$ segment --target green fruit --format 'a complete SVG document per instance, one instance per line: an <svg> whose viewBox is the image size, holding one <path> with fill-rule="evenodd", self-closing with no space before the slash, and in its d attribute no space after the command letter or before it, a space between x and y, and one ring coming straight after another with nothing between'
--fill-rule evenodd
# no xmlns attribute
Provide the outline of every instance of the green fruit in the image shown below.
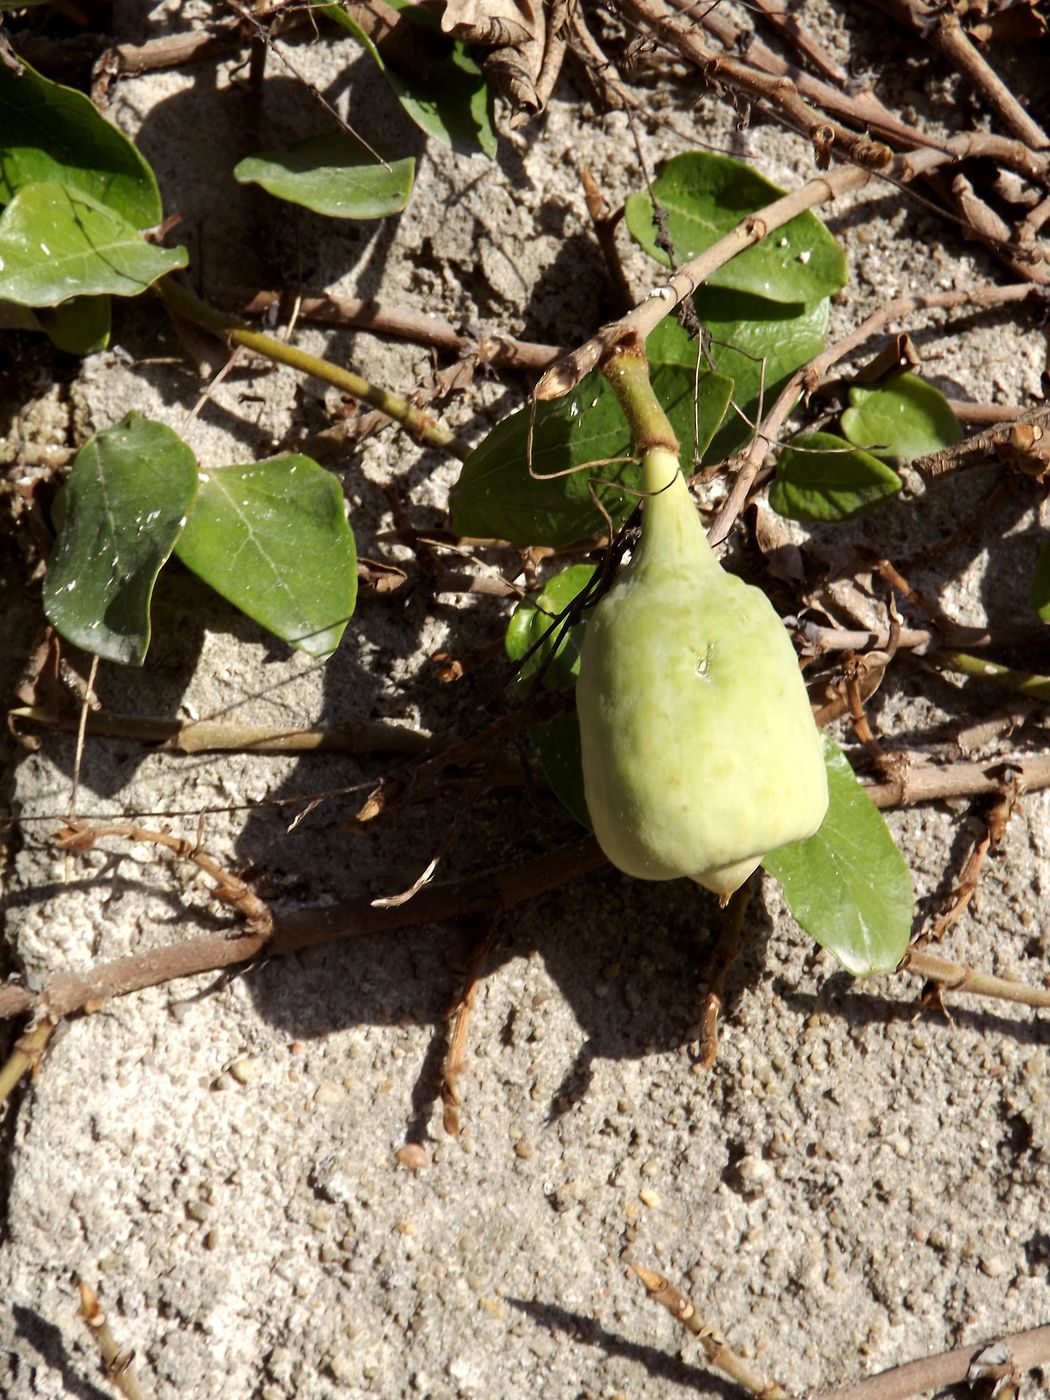
<svg viewBox="0 0 1050 1400"><path fill-rule="evenodd" d="M821 744L791 641L764 592L723 571L710 546L673 453L657 448L644 459L645 506L641 541L633 559L594 610L585 628L576 693L586 802L597 839L608 858L628 875L655 880L688 876L725 899L741 885L771 849L813 835L825 815L829 797Z"/></svg>

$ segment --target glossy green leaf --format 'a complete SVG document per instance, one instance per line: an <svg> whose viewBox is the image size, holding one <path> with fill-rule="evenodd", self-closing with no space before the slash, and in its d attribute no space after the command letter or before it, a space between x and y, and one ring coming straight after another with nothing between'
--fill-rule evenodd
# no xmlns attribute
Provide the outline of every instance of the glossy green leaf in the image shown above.
<svg viewBox="0 0 1050 1400"><path fill-rule="evenodd" d="M785 193L750 167L732 158L695 150L675 157L664 164L651 189L658 206L665 212L677 266L693 258L736 227L746 215L771 203ZM843 250L817 217L808 210L737 255L706 279L707 285L745 291L776 302L808 302L829 295L845 284L847 272ZM642 247L664 265L670 265L667 254L656 245L657 230L653 222L653 202L648 193L631 194L626 203L625 218L629 232Z"/></svg>
<svg viewBox="0 0 1050 1400"><path fill-rule="evenodd" d="M45 79L26 64L20 77L0 63L0 203L9 202L17 191L30 183L53 182L75 189L109 208L137 230L159 224L163 211L154 171L124 134L103 118L85 94Z"/></svg>
<svg viewBox="0 0 1050 1400"><path fill-rule="evenodd" d="M382 164L361 143L343 132L309 138L282 152L262 152L242 160L232 172L240 183L257 183L273 195L331 218L376 219L402 211L408 202L414 176L414 159L406 158Z"/></svg>
<svg viewBox="0 0 1050 1400"><path fill-rule="evenodd" d="M1050 542L1043 545L1037 560L1031 583L1031 598L1037 614L1044 623L1050 623Z"/></svg>
<svg viewBox="0 0 1050 1400"><path fill-rule="evenodd" d="M915 907L911 875L880 813L863 790L844 754L824 737L830 801L827 816L814 837L773 850L761 863L781 884L791 912L802 927L856 976L895 970L907 950Z"/></svg>
<svg viewBox="0 0 1050 1400"><path fill-rule="evenodd" d="M943 394L930 384L910 372L899 372L884 379L872 387L853 385L849 391L850 406L841 415L842 432L848 440L877 454L891 456L909 462L915 458L943 450L962 438L963 430Z"/></svg>
<svg viewBox="0 0 1050 1400"><path fill-rule="evenodd" d="M774 401L791 375L824 349L830 305L826 297L809 305L773 302L744 293L704 287L694 297L697 313L705 329L705 362L733 381L733 406L703 452L704 463L725 461L752 437L753 426ZM647 352L653 361L695 364L696 345L673 317L667 317L657 327L647 341Z"/></svg>
<svg viewBox="0 0 1050 1400"><path fill-rule="evenodd" d="M356 603L357 571L354 539L346 518L343 494L337 479L307 456L293 454L263 462L202 471L197 505L176 545L176 554L183 563L230 602L286 642L316 657L327 658L336 648Z"/></svg>
<svg viewBox="0 0 1050 1400"><path fill-rule="evenodd" d="M833 434L819 432L799 435L783 450L777 463L776 478L769 492L770 505L781 515L801 521L822 522L846 520L873 508L897 493L902 485L900 477L884 462Z"/></svg>
<svg viewBox="0 0 1050 1400"><path fill-rule="evenodd" d="M109 295L136 296L165 273L187 265L185 248L169 250L147 243L139 231L107 207L84 194L53 182L25 185L0 214L0 299L35 307L53 307L75 296Z"/></svg>
<svg viewBox="0 0 1050 1400"><path fill-rule="evenodd" d="M84 296L74 298L54 308L39 307L34 314L39 324L57 348L67 353L83 355L96 352L108 346L111 326L111 302L108 296Z"/></svg>
<svg viewBox="0 0 1050 1400"><path fill-rule="evenodd" d="M494 106L491 92L480 69L460 42L452 44L449 56L432 65L425 78L405 76L387 62L373 42L350 15L337 5L322 4L315 7L351 35L367 50L382 72L406 113L421 130L462 154L471 155L480 151L491 158L495 157L498 141L494 123ZM426 10L399 0L390 0L394 8L404 12L411 22L433 27L437 22Z"/></svg>
<svg viewBox="0 0 1050 1400"><path fill-rule="evenodd" d="M635 462L609 460L626 457L633 451L630 434L612 389L601 373L593 372L566 398L536 404L531 457L534 476L529 476L528 435L531 407L522 408L502 421L470 455L450 495L452 527L459 534L503 538L520 545L543 544L559 547L601 529L605 523L591 493L591 486L615 524L629 516L638 500L640 470ZM728 379L706 371L696 383L692 364L658 362L651 356L653 388L681 441L688 447L694 436L694 385L699 416L701 453L724 414L732 386Z"/></svg>
<svg viewBox="0 0 1050 1400"><path fill-rule="evenodd" d="M193 506L197 488L197 466L191 449L169 428L131 413L119 424L97 434L79 451L62 497L62 522L44 581L43 594L45 614L63 637L88 651L121 663L142 665L150 642L150 603L155 580Z"/></svg>
<svg viewBox="0 0 1050 1400"><path fill-rule="evenodd" d="M565 689L574 684L579 670L579 647L585 619L568 626L567 620L558 623L557 618L590 583L595 572L593 566L574 565L552 578L541 591L527 596L518 605L509 622L504 643L510 660L522 662L519 679L523 684L539 683L546 690ZM536 750L540 765L556 797L583 826L590 826L583 789L579 728L575 712L566 712L529 729L529 737Z"/></svg>

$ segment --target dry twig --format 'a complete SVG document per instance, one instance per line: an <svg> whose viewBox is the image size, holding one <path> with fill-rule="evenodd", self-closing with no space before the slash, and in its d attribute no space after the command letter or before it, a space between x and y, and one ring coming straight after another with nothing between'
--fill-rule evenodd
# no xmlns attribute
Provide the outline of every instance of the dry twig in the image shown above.
<svg viewBox="0 0 1050 1400"><path fill-rule="evenodd" d="M81 1303L78 1312L94 1339L102 1358L106 1376L127 1400L146 1400L146 1393L141 1387L132 1368L135 1353L120 1348L113 1335L106 1316L93 1289L81 1279L79 1286Z"/></svg>
<svg viewBox="0 0 1050 1400"><path fill-rule="evenodd" d="M759 1400L791 1400L790 1394L776 1382L767 1378L733 1352L718 1331L700 1317L693 1302L678 1291L663 1275L633 1263L632 1269L646 1289L649 1296L668 1310L684 1328L699 1340L710 1365L721 1371Z"/></svg>

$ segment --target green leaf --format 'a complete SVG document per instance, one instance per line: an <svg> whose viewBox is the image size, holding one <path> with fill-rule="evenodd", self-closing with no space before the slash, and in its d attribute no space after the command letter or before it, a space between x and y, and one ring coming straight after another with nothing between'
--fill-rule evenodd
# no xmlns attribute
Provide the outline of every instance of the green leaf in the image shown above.
<svg viewBox="0 0 1050 1400"><path fill-rule="evenodd" d="M546 690L566 689L574 684L579 671L579 649L585 620L570 626L554 621L590 583L596 570L588 565L574 565L554 577L538 593L530 594L519 603L509 622L505 638L507 657L522 663L518 681L529 686L536 682ZM536 750L540 765L555 795L577 821L587 828L591 827L584 797L579 729L575 712L566 712L529 729L529 737Z"/></svg>
<svg viewBox="0 0 1050 1400"><path fill-rule="evenodd" d="M573 565L553 577L537 592L528 595L517 604L508 625L505 638L505 649L510 660L520 662L519 681L530 683L538 679L545 690L559 690L575 684L579 671L579 650L584 622L580 620L569 626L566 619L558 620L573 601L590 583L596 571L592 565Z"/></svg>
<svg viewBox="0 0 1050 1400"><path fill-rule="evenodd" d="M124 134L104 119L85 94L45 79L26 64L20 77L0 63L0 203L9 202L19 189L31 183L54 182L76 190L109 208L137 230L159 224L163 213L154 171Z"/></svg>
<svg viewBox="0 0 1050 1400"><path fill-rule="evenodd" d="M1043 545L1037 560L1031 583L1031 598L1037 614L1044 623L1050 623L1050 542Z"/></svg>
<svg viewBox="0 0 1050 1400"><path fill-rule="evenodd" d="M520 545L540 544L562 546L602 528L604 521L592 498L589 482L615 524L626 518L637 504L641 473L636 463L610 460L627 457L633 450L630 433L611 387L601 374L593 371L566 398L536 404L531 460L535 478L528 474L528 435L531 407L527 406L500 422L468 457L450 498L452 528L459 534L500 537ZM696 384L693 366L697 352L694 345L692 363L659 363L651 357L653 388L682 443L691 444L694 433L694 385L698 390L701 453L724 414L732 387L728 378L705 371ZM596 482L623 483L624 490ZM569 470L598 462L587 470Z"/></svg>
<svg viewBox="0 0 1050 1400"><path fill-rule="evenodd" d="M914 458L943 450L962 438L963 430L943 394L918 376L908 372L897 372L874 386L853 385L849 391L850 406L841 415L842 432L849 441L881 455L893 456L909 463Z"/></svg>
<svg viewBox="0 0 1050 1400"><path fill-rule="evenodd" d="M697 313L710 339L705 341L707 363L733 381L733 407L704 451L703 462L723 462L748 441L763 410L769 408L790 376L824 348L830 304L824 297L808 305L773 302L744 293L702 287L694 298ZM647 341L647 353L654 363L663 360L694 365L697 346L673 317L667 317L659 324Z"/></svg>
<svg viewBox="0 0 1050 1400"><path fill-rule="evenodd" d="M425 78L407 77L388 64L373 42L352 17L337 5L321 4L314 7L352 35L369 53L383 74L408 116L424 133L441 141L460 154L471 155L480 151L492 159L496 155L498 140L494 124L494 107L492 95L480 69L460 42L454 43L449 56L431 66ZM406 14L410 22L432 27L437 23L427 11L399 0L390 0L394 7Z"/></svg>
<svg viewBox="0 0 1050 1400"><path fill-rule="evenodd" d="M327 657L336 649L356 603L357 579L355 542L346 518L343 494L337 479L309 457L292 454L268 461L201 472L197 505L176 545L178 559L225 598L283 640L315 657Z"/></svg>
<svg viewBox="0 0 1050 1400"><path fill-rule="evenodd" d="M108 345L111 326L111 302L107 296L76 297L53 308L38 308L35 314L41 329L45 331L55 346L66 353L84 355L103 349Z"/></svg>
<svg viewBox="0 0 1050 1400"><path fill-rule="evenodd" d="M841 750L824 737L830 801L827 816L815 836L768 853L762 864L781 884L794 917L805 930L856 976L895 970L908 948L915 902L910 873L882 817L861 786Z"/></svg>
<svg viewBox="0 0 1050 1400"><path fill-rule="evenodd" d="M678 266L696 256L737 226L746 215L771 203L785 193L747 165L728 157L702 152L688 152L668 160L653 183L652 192L659 207L667 213L667 225ZM707 285L745 291L777 302L808 302L830 294L846 284L846 259L837 242L816 216L808 210L736 256L706 279ZM627 228L636 241L658 261L669 267L668 255L656 245L657 231L653 223L653 202L647 192L629 196L625 210Z"/></svg>
<svg viewBox="0 0 1050 1400"><path fill-rule="evenodd" d="M62 497L62 523L43 583L44 612L61 635L86 650L124 664L142 665L150 642L150 602L155 582L193 505L197 487L196 461L191 450L171 429L131 412L118 424L97 434L79 451Z"/></svg>
<svg viewBox="0 0 1050 1400"><path fill-rule="evenodd" d="M855 447L833 434L818 432L798 435L782 452L776 468L776 478L769 492L770 505L781 515L801 521L822 522L846 520L873 508L901 490L902 482L896 472L876 457Z"/></svg>
<svg viewBox="0 0 1050 1400"><path fill-rule="evenodd" d="M139 231L107 207L84 194L55 183L41 183L24 186L0 214L0 299L35 307L53 307L75 296L107 294L134 297L170 270L186 266L187 256L184 248L169 250L146 243Z"/></svg>
<svg viewBox="0 0 1050 1400"><path fill-rule="evenodd" d="M363 144L343 132L312 137L297 143L284 152L260 152L241 161L234 169L234 177L241 183L256 182L274 196L332 218L377 219L404 210L411 192L415 164L412 158L399 159L384 166Z"/></svg>

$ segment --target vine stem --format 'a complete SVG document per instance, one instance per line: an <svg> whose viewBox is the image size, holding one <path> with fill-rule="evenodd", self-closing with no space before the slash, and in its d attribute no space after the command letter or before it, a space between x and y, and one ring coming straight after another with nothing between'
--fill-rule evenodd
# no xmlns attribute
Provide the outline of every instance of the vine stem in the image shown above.
<svg viewBox="0 0 1050 1400"><path fill-rule="evenodd" d="M417 442L465 460L472 450L465 441L440 424L428 413L414 406L401 396L374 384L355 373L244 325L215 310L186 288L168 277L155 284L157 293L172 312L218 337L231 346L242 346L273 362L283 364L301 373L321 380L374 407L402 426Z"/></svg>

